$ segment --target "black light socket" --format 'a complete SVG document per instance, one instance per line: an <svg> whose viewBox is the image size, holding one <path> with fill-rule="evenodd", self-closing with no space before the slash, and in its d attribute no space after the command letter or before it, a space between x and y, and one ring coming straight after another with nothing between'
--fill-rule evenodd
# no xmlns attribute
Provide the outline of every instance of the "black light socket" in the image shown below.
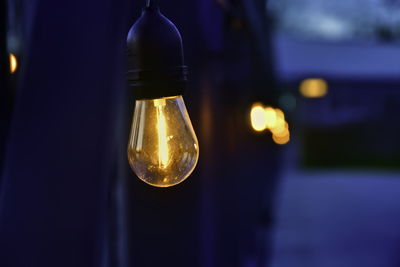
<svg viewBox="0 0 400 267"><path fill-rule="evenodd" d="M131 28L128 34L127 41L128 65L128 79L129 87L133 90L137 99L152 99L178 95L182 95L186 86L187 78L187 68L184 64L184 59L182 41L181 35L175 25L161 13L158 7L153 5L144 8L140 17Z"/></svg>

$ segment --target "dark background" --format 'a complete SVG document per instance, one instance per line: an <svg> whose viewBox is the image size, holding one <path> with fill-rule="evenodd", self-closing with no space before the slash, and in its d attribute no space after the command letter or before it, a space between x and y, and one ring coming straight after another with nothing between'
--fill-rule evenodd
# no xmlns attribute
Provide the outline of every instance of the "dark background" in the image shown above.
<svg viewBox="0 0 400 267"><path fill-rule="evenodd" d="M369 9L356 0L343 4L326 4L321 0L284 1L238 0L159 1L163 13L175 23L183 38L186 62L190 70L190 81L184 99L200 144L200 160L193 174L183 183L168 189L151 187L138 179L127 164L126 150L134 105L134 93L126 87L126 34L140 14L144 1L98 1L3 0L1 4L0 75L0 267L65 266L140 266L258 266L290 267L369 266L399 266L400 233L399 228L399 153L400 56L398 22L395 11L400 12L398 1L382 1ZM269 131L254 132L249 117L251 106L256 102L282 109L290 128L290 141L284 145L275 144ZM322 78L328 85L327 95L310 99L298 90L307 78ZM18 59L18 69L12 74L9 69L9 52Z"/></svg>

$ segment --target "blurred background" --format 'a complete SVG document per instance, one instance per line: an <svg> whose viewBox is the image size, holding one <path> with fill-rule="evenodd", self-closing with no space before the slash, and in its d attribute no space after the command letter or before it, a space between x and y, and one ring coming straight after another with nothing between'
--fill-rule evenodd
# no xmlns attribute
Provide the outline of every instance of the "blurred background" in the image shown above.
<svg viewBox="0 0 400 267"><path fill-rule="evenodd" d="M126 152L136 92L128 91L126 81L126 34L140 14L145 1L131 0L105 1L1 0L0 13L0 266L9 267L63 266L108 267L154 266L255 267L395 267L400 265L400 128L400 0L357 0L337 1L315 0L159 0L161 12L175 23L182 35L190 79L184 99L200 144L200 160L193 174L183 183L168 189L151 187L138 179L129 167Z"/></svg>

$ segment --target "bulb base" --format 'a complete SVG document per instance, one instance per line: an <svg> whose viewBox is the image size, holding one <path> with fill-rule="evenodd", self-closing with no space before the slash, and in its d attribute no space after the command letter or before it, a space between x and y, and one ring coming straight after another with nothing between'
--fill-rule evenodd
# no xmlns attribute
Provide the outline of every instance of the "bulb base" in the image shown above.
<svg viewBox="0 0 400 267"><path fill-rule="evenodd" d="M134 90L135 99L152 99L178 95L182 95L186 87L188 71L184 63L183 47L181 35L175 25L169 20L161 14L158 7L145 7L141 16L130 29L127 40L128 66L127 78L130 89Z"/></svg>

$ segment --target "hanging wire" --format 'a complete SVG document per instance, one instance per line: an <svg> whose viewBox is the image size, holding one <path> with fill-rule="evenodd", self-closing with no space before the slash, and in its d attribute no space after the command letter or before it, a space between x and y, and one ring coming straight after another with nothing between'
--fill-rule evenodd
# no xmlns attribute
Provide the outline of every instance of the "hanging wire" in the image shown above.
<svg viewBox="0 0 400 267"><path fill-rule="evenodd" d="M149 7L155 7L157 3L157 1L153 0L146 0L146 6Z"/></svg>
<svg viewBox="0 0 400 267"><path fill-rule="evenodd" d="M158 1L156 0L146 0L146 7L154 7L152 8L157 7Z"/></svg>

